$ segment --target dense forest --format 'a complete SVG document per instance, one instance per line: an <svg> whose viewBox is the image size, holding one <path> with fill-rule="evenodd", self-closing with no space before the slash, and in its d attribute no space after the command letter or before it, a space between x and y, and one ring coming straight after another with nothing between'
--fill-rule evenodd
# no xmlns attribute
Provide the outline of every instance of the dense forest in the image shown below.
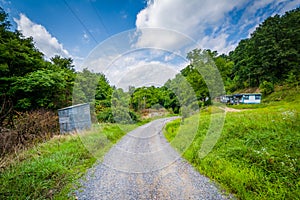
<svg viewBox="0 0 300 200"><path fill-rule="evenodd" d="M20 131L18 119L33 115L33 111L55 113L57 109L78 103L90 102L96 117L94 121L105 122L131 123L139 120L139 116L142 110L150 108L155 109L163 107L171 113L180 113L182 107L194 110L210 104L213 98L225 92L230 93L248 88L259 88L264 95L274 92L274 86L286 84L293 86L298 85L300 77L300 8L288 12L282 16L278 15L270 17L257 27L249 38L241 40L235 50L226 55L210 50L195 49L188 54L187 58L190 62L174 79L167 81L163 87L144 87L138 88L130 87L128 92L110 85L104 74L90 72L87 68L80 72L76 72L71 58L65 58L58 56L46 60L43 55L35 46L32 38L25 38L20 31L12 31L7 15L1 7L0 10L0 127L2 133L7 132L4 140L9 140L9 131L15 130L16 136L22 142L28 139L22 136L24 130ZM220 76L225 86L225 91L222 90L222 85L212 79L204 76L215 77ZM217 93L213 94L209 92L209 87L216 87ZM49 134L56 134L58 129Z"/></svg>

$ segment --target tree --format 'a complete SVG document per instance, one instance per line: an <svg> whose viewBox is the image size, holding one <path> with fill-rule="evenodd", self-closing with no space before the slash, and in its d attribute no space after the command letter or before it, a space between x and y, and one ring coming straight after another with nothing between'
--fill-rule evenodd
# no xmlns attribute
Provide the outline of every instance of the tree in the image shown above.
<svg viewBox="0 0 300 200"><path fill-rule="evenodd" d="M99 75L96 74L90 71L86 68L84 68L82 72L77 72L73 90L73 104L83 103L94 102L95 99L96 89L98 83Z"/></svg>
<svg viewBox="0 0 300 200"><path fill-rule="evenodd" d="M97 116L98 121L103 122L115 122L111 107L112 105L112 96L114 87L110 86L108 81L104 74L98 74L98 83L96 87L95 96L95 112Z"/></svg>
<svg viewBox="0 0 300 200"><path fill-rule="evenodd" d="M35 109L41 107L52 109L56 109L64 106L64 93L66 85L66 81L64 77L64 72L59 70L59 72L51 70L37 70L17 79L13 84L13 85L8 93L14 95L15 108L21 110Z"/></svg>
<svg viewBox="0 0 300 200"><path fill-rule="evenodd" d="M181 74L177 74L174 79L167 81L164 86L170 91L170 97L171 103L170 105L173 109L174 113L179 113L180 109L180 107L184 106L189 107L193 106L196 103L198 106L198 103L196 95L194 90L190 84L185 77Z"/></svg>
<svg viewBox="0 0 300 200"><path fill-rule="evenodd" d="M70 58L62 58L61 56L58 55L54 56L54 57L50 59L54 65L58 66L59 68L69 70L74 72L75 71L73 63L73 60Z"/></svg>
<svg viewBox="0 0 300 200"><path fill-rule="evenodd" d="M36 109L41 107L55 109L72 104L71 103L71 97L74 78L74 71L71 59L67 59L57 56L53 59L53 63L44 60L43 55L35 46L32 38L26 38L18 31L12 32L10 29L10 23L7 19L7 14L0 7L0 91L0 96L4 98L13 105L13 110L25 110Z"/></svg>
<svg viewBox="0 0 300 200"><path fill-rule="evenodd" d="M236 78L236 84L238 88L253 87L259 87L264 81L271 82L272 84L285 82L291 71L298 78L300 74L300 45L300 8L287 12L282 16L276 15L267 19L261 24L257 28L251 35L249 39L242 40L238 45L234 51L230 53L230 57L234 62L233 72Z"/></svg>
<svg viewBox="0 0 300 200"><path fill-rule="evenodd" d="M209 50L195 49L188 53L187 57L191 64L181 71L182 75L186 77L187 81L191 84L197 96L198 100L206 101L207 98L212 99L220 95L225 93L224 88L223 82L218 69L215 64L215 59L217 55L216 51L213 52ZM206 102L209 103L209 101Z"/></svg>

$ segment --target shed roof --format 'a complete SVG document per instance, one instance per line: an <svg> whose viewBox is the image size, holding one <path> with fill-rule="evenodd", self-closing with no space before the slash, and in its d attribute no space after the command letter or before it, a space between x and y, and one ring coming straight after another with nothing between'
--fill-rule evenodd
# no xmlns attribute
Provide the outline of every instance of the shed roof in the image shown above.
<svg viewBox="0 0 300 200"><path fill-rule="evenodd" d="M83 104L79 104L70 106L63 108L57 110L59 111L69 109L79 107L84 105L88 105L90 103L81 103Z"/></svg>

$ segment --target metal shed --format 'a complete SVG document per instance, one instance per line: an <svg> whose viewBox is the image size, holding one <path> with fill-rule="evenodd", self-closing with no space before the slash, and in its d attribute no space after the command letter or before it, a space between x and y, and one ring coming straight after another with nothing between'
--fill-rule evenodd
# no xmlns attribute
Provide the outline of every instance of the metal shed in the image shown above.
<svg viewBox="0 0 300 200"><path fill-rule="evenodd" d="M83 103L85 104L80 104L71 106L64 108L58 110L60 129L60 133L76 132L82 130L90 129L91 127L91 122L90 107L89 103Z"/></svg>

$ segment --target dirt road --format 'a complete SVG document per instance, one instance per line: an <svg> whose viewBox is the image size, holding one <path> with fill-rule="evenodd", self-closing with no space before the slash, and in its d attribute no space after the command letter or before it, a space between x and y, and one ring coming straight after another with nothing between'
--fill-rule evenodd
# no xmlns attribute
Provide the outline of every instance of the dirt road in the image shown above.
<svg viewBox="0 0 300 200"><path fill-rule="evenodd" d="M162 130L165 124L174 118L166 118L153 121L136 129L125 136L106 154L103 162L92 168L82 182L83 187L75 192L78 199L133 199L211 199L226 199L211 181L197 172L185 161L181 157L178 153L173 150L162 134Z"/></svg>

